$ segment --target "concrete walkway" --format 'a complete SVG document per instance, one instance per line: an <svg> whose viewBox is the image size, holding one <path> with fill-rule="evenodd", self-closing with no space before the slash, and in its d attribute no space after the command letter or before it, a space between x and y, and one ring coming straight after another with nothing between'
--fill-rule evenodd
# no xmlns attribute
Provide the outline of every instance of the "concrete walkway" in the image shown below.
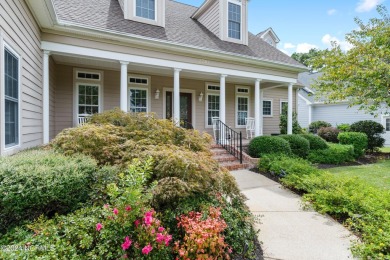
<svg viewBox="0 0 390 260"><path fill-rule="evenodd" d="M301 207L301 200L299 196L282 187L277 183L259 174L247 170L231 171L236 180L241 190L248 198L247 204L254 215L261 215L260 219L261 223L256 226L260 229L259 240L261 241L265 259L300 260L334 260L353 259L352 255L349 249L351 245L351 240L356 238L344 227L329 217L317 213L313 210L304 211Z"/></svg>

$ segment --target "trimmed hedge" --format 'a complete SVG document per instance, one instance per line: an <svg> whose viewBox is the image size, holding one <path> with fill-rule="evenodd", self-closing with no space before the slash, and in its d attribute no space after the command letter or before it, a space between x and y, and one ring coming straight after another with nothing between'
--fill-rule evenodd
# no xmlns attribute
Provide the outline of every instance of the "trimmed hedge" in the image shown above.
<svg viewBox="0 0 390 260"><path fill-rule="evenodd" d="M317 132L320 128L325 127L331 127L331 124L327 122L323 121L316 121L312 122L309 126L309 132L312 133L317 134Z"/></svg>
<svg viewBox="0 0 390 260"><path fill-rule="evenodd" d="M279 153L284 154L288 154L288 155L292 153L291 148L289 142L280 137L276 136L261 136L255 138L251 140L248 147L248 151L249 155L255 158L259 158L267 154L277 154Z"/></svg>
<svg viewBox="0 0 390 260"><path fill-rule="evenodd" d="M365 133L351 132L343 132L338 135L338 139L340 142L340 144L353 145L354 147L354 154L355 158L357 158L363 155L365 150L366 148L367 150L368 140L367 136Z"/></svg>
<svg viewBox="0 0 390 260"><path fill-rule="evenodd" d="M293 154L294 154L300 157L305 158L306 158L310 150L310 144L308 140L303 137L299 135L282 135L278 137L280 137L284 139L289 142Z"/></svg>
<svg viewBox="0 0 390 260"><path fill-rule="evenodd" d="M351 125L350 130L352 132L358 132L365 133L367 136L368 140L368 144L367 149L371 151L374 151L384 146L385 140L381 135L385 132L385 128L381 124L371 120L366 120L364 121L360 121L356 122Z"/></svg>
<svg viewBox="0 0 390 260"><path fill-rule="evenodd" d="M337 143L338 143L338 138L337 140L338 135L340 132L340 130L336 128L332 127L323 127L319 129L317 133L318 135L319 136L328 142Z"/></svg>
<svg viewBox="0 0 390 260"><path fill-rule="evenodd" d="M79 204L88 200L91 189L90 184L97 167L95 160L91 158L81 155L75 155L71 157L67 157L58 153L48 150L28 150L20 153L14 156L0 158L0 232L4 231L15 225L28 220L32 220L43 214L50 215L57 213L63 214L74 210L80 206Z"/></svg>
<svg viewBox="0 0 390 260"><path fill-rule="evenodd" d="M334 144L330 144L328 149L312 151L309 154L307 159L311 162L313 163L332 164L340 164L346 162L353 161L354 159L354 147L351 145Z"/></svg>
<svg viewBox="0 0 390 260"><path fill-rule="evenodd" d="M305 175L316 173L320 170L313 166L307 160L300 158L292 158L285 155L280 155L270 154L272 155L267 155L262 158L259 162L259 169L263 171L267 171L272 173L280 177L284 177L290 174Z"/></svg>
<svg viewBox="0 0 390 260"><path fill-rule="evenodd" d="M311 134L303 134L299 136L301 136L307 140L309 141L310 145L310 150L321 150L326 149L329 147L325 140L318 136Z"/></svg>

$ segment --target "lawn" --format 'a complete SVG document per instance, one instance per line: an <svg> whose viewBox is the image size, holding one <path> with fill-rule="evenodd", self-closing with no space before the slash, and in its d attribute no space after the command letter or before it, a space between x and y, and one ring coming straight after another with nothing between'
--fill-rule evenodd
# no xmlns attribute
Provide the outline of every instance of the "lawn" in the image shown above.
<svg viewBox="0 0 390 260"><path fill-rule="evenodd" d="M384 147L380 149L382 151L380 152L390 153L390 147Z"/></svg>
<svg viewBox="0 0 390 260"><path fill-rule="evenodd" d="M329 169L325 170L338 175L351 176L355 176L366 181L371 184L384 189L390 189L390 160L385 160L387 161L382 161L375 164L371 164L359 166L339 167Z"/></svg>

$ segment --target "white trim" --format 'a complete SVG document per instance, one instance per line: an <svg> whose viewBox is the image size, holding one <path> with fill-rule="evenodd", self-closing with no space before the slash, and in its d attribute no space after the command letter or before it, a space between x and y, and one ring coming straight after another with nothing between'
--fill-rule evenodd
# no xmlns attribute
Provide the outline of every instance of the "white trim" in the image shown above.
<svg viewBox="0 0 390 260"><path fill-rule="evenodd" d="M136 1L138 0L133 0L133 8L134 12L133 13L133 17L137 18L138 19L143 20L147 23L150 23L151 21L155 21L157 24L158 20L157 15L158 15L157 8L157 1L159 0L154 0L155 8L154 13L155 11L155 19L151 19L140 16L137 16L136 13Z"/></svg>
<svg viewBox="0 0 390 260"><path fill-rule="evenodd" d="M298 92L298 97L302 99L306 102L307 105L311 105L312 103L312 102L308 100L308 99L303 96Z"/></svg>
<svg viewBox="0 0 390 260"><path fill-rule="evenodd" d="M235 128L239 129L240 128L246 128L246 125L238 125L238 98L247 98L248 102L247 117L250 117L251 115L250 110L251 112L250 104L251 100L250 99L250 88L248 87L240 86L236 86L235 89ZM245 93L238 92L238 89L247 89L248 91L249 92Z"/></svg>
<svg viewBox="0 0 390 260"><path fill-rule="evenodd" d="M79 85L83 85L98 86L99 88L99 113L103 112L104 110L104 72L99 70L88 69L74 68L73 71L73 126L78 126L78 110L79 106L78 102L79 96ZM80 71L85 71L91 73L99 73L100 75L100 81L88 79L83 79L77 78L77 72L79 72Z"/></svg>
<svg viewBox="0 0 390 260"><path fill-rule="evenodd" d="M98 58L116 61L121 60L130 62L133 64L141 64L166 68L168 67L173 68L180 68L184 70L199 72L207 74L216 74L220 75L222 74L247 79L252 79L261 78L266 81L272 81L286 83L297 83L297 79L266 74L243 71L196 64L182 62L148 57L102 50L75 46L66 44L43 41L41 45L42 49L51 51L51 52L60 54L77 55L87 57Z"/></svg>
<svg viewBox="0 0 390 260"><path fill-rule="evenodd" d="M48 51L43 51L43 79L42 83L43 87L42 95L43 105L42 107L43 111L42 115L43 119L43 144L48 144L50 140L50 52Z"/></svg>
<svg viewBox="0 0 390 260"><path fill-rule="evenodd" d="M227 2L226 11L227 9L226 20L226 38L230 41L243 44L243 34L244 36L243 29L243 7L241 1L233 0L228 0ZM229 3L231 3L240 6L240 12L241 10L240 19L241 17L240 26L240 38L238 39L229 37ZM220 19L222 19L221 17ZM247 31L246 33L248 33Z"/></svg>
<svg viewBox="0 0 390 260"><path fill-rule="evenodd" d="M263 115L262 115L263 117L272 118L273 116L273 98L263 98L262 101L265 102L263 101L267 101L271 102L271 115L264 115L264 105L263 108Z"/></svg>
<svg viewBox="0 0 390 260"><path fill-rule="evenodd" d="M218 96L219 96L220 99L220 91L216 90L208 90L208 86L211 85L216 86L220 86L220 84L219 83L207 82L205 84L205 128L208 129L208 128L212 128L213 126L208 124L208 99L209 95ZM220 109L219 108L219 113L221 113ZM221 99L218 101L221 102Z"/></svg>
<svg viewBox="0 0 390 260"><path fill-rule="evenodd" d="M21 127L21 102L22 104L21 95L21 85L22 63L22 56L13 48L8 44L7 40L5 40L3 35L0 35L1 45L1 60L0 64L1 84L0 96L1 100L1 122L1 150L2 150L1 154L11 153L15 150L21 147L22 140ZM4 58L5 48L10 52L17 57L18 61L18 143L14 145L6 147L5 142L5 75L4 71L5 67Z"/></svg>
<svg viewBox="0 0 390 260"><path fill-rule="evenodd" d="M127 77L127 95L128 99L127 106L127 111L130 111L130 90L146 90L147 92L147 113L150 113L151 111L151 76L142 75L134 74L128 74ZM131 83L130 82L130 78L138 78L147 79L147 84Z"/></svg>
<svg viewBox="0 0 390 260"><path fill-rule="evenodd" d="M280 99L279 113L281 116L282 112L282 103L287 103L288 106L288 100L284 99Z"/></svg>
<svg viewBox="0 0 390 260"><path fill-rule="evenodd" d="M196 128L196 90L188 89L181 89L180 87L180 93L188 93L192 94L192 124L195 130ZM167 119L166 116L166 92L172 92L172 100L173 98L173 87L169 87L171 88L163 88L163 119ZM172 109L172 119L173 117L173 107ZM172 104L173 106L173 101Z"/></svg>

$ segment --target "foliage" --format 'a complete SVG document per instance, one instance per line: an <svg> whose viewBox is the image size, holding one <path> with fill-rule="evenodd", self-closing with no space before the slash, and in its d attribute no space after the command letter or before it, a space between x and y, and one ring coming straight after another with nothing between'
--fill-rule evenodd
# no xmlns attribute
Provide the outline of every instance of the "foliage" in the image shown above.
<svg viewBox="0 0 390 260"><path fill-rule="evenodd" d="M313 163L332 164L340 164L346 162L353 161L354 159L354 147L351 145L333 144L329 144L329 149L311 151L308 156L308 160Z"/></svg>
<svg viewBox="0 0 390 260"><path fill-rule="evenodd" d="M196 212L192 211L185 215L178 217L178 226L184 230L185 234L183 241L175 243L175 250L178 252L180 259L230 259L229 255L232 251L229 247L224 238L223 233L227 226L226 222L221 217L220 209L211 207L207 213L208 216L204 219L204 212Z"/></svg>
<svg viewBox="0 0 390 260"><path fill-rule="evenodd" d="M345 123L337 125L337 129L338 129L342 132L349 132L350 130L350 124Z"/></svg>
<svg viewBox="0 0 390 260"><path fill-rule="evenodd" d="M359 121L352 124L350 130L354 132L359 132L364 133L367 135L368 141L367 149L370 151L374 151L378 149L379 148L383 147L385 140L381 135L384 131L385 130L383 126L381 124L371 120L367 120L363 121Z"/></svg>
<svg viewBox="0 0 390 260"><path fill-rule="evenodd" d="M310 52L304 53L299 53L295 52L291 55L291 59L292 58L310 68L310 71L314 71L313 70L311 63L311 60L316 57L323 55L323 54L325 51L314 48L313 48L308 51Z"/></svg>
<svg viewBox="0 0 390 260"><path fill-rule="evenodd" d="M338 135L340 132L340 130L336 128L332 127L321 127L318 131L317 133L318 135L319 136L328 142L337 143L338 143L338 138L337 140Z"/></svg>
<svg viewBox="0 0 390 260"><path fill-rule="evenodd" d="M287 134L288 115L288 107L284 105L282 108L282 112L280 116L280 123L279 125L281 134ZM300 134L302 133L302 129L297 119L297 113L293 112L292 124L293 130L292 128L293 134Z"/></svg>
<svg viewBox="0 0 390 260"><path fill-rule="evenodd" d="M96 163L94 160L82 155L75 155L70 158L50 150L45 151L41 150L28 150L11 157L4 157L0 158L0 192L1 196L0 203L0 231L4 231L15 225L28 220L32 220L43 214L50 216L59 213L61 214L69 212L78 208L80 203L87 201L89 197L88 195L91 190L91 183L95 175L96 167Z"/></svg>
<svg viewBox="0 0 390 260"><path fill-rule="evenodd" d="M302 134L301 136L307 140L309 141L310 145L310 150L320 150L327 149L328 147L328 145L325 140L318 136L311 134Z"/></svg>
<svg viewBox="0 0 390 260"><path fill-rule="evenodd" d="M309 133L317 134L318 130L323 127L331 127L331 124L327 122L323 121L315 121L311 123L310 122L309 129Z"/></svg>
<svg viewBox="0 0 390 260"><path fill-rule="evenodd" d="M338 135L338 139L340 142L340 144L353 145L354 149L354 154L355 158L357 158L363 155L366 148L367 148L368 144L368 139L366 134L365 133L351 132L343 132Z"/></svg>
<svg viewBox="0 0 390 260"><path fill-rule="evenodd" d="M308 155L310 148L310 144L308 140L299 135L282 135L278 137L280 137L284 139L289 142L291 149L293 154L298 156L304 158Z"/></svg>
<svg viewBox="0 0 390 260"><path fill-rule="evenodd" d="M390 17L385 6L381 5L376 8L381 18L372 18L365 25L361 19L355 18L355 21L359 28L346 35L346 41L354 47L350 50L345 52L341 49L340 45L334 42L331 49L322 55L315 57L310 64L315 68L320 66L322 74L313 86L317 89L316 95L326 97L331 102L343 100L348 100L350 106L358 105L360 108L372 113L377 113L383 107L383 103L390 107L389 91L390 87L390 50L389 46L390 24Z"/></svg>
<svg viewBox="0 0 390 260"><path fill-rule="evenodd" d="M274 136L260 136L252 139L249 144L248 148L248 152L250 156L257 158L261 157L266 154L279 153L287 154L291 154L291 148L288 141L287 141L280 137Z"/></svg>

